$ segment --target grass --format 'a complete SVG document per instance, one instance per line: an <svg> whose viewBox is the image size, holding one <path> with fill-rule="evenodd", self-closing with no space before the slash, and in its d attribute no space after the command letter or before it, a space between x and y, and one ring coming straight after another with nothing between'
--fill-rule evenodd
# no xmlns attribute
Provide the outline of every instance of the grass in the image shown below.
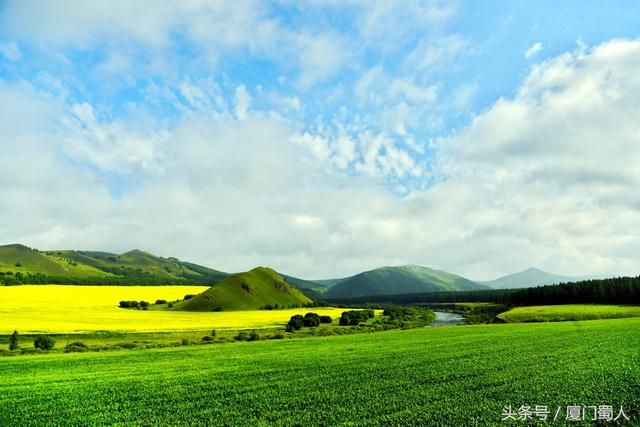
<svg viewBox="0 0 640 427"><path fill-rule="evenodd" d="M117 308L120 300L145 300L153 303L157 299L173 300L184 297L185 294L198 294L208 288L199 286L100 286L24 285L0 287L0 334L7 334L16 329L21 333L71 333L93 331L120 331L143 332L182 330L201 330L214 328L227 329L261 328L286 323L292 315L312 311L338 318L343 310L330 308L274 310L262 310L239 312L187 312L125 309Z"/></svg>
<svg viewBox="0 0 640 427"><path fill-rule="evenodd" d="M525 322L541 322L590 320L614 318L640 317L640 306L622 305L570 304L572 305L559 305L539 306L517 307L496 316L508 323Z"/></svg>
<svg viewBox="0 0 640 427"><path fill-rule="evenodd" d="M553 413L558 406L581 405L624 405L626 414L638 422L640 403L639 335L640 318L585 322L461 326L330 337L121 352L50 355L6 358L0 364L0 425L89 425L100 424L143 425L431 425L438 426L509 425L500 420L505 405L547 405ZM561 420L553 425L581 425ZM519 420L511 425L530 425Z"/></svg>

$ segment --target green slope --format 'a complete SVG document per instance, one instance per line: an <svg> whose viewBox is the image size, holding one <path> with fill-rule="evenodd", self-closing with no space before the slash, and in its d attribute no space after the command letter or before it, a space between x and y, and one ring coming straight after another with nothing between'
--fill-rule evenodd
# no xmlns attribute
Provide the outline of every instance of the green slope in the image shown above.
<svg viewBox="0 0 640 427"><path fill-rule="evenodd" d="M43 280L51 279L51 283L67 283L82 284L82 280L86 279L88 284L114 284L119 280L124 284L168 284L191 283L214 284L226 278L229 274L195 264L181 261L175 258L163 258L136 249L119 255L106 252L65 250L53 251L39 251L19 244L0 246L0 278L15 277L18 272L23 283L43 283Z"/></svg>
<svg viewBox="0 0 640 427"><path fill-rule="evenodd" d="M338 282L325 292L325 296L332 299L351 298L365 296L405 294L427 292L473 290L489 289L486 285L482 285L451 273L415 265L393 267L384 267L361 273Z"/></svg>
<svg viewBox="0 0 640 427"><path fill-rule="evenodd" d="M248 272L235 274L222 281L196 297L178 303L173 306L172 310L197 311L210 311L221 309L226 311L237 310L256 310L268 304L277 305L281 307L300 306L313 302L299 290L283 279L278 273L271 269L263 267L258 267Z"/></svg>
<svg viewBox="0 0 640 427"><path fill-rule="evenodd" d="M0 272L5 273L19 273L23 275L38 273L37 274L56 276L61 276L77 278L86 277L106 277L113 276L112 274L89 265L78 263L67 257L57 253L46 253L18 244L0 246Z"/></svg>

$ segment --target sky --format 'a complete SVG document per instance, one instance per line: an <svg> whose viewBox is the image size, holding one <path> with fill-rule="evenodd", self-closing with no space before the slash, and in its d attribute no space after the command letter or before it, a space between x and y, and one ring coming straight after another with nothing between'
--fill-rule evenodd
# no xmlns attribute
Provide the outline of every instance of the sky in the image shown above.
<svg viewBox="0 0 640 427"><path fill-rule="evenodd" d="M640 67L640 1L449 1L387 0L85 1L0 0L0 244L21 243L41 249L72 249L122 252L136 248L232 272L263 265L306 279L340 277L385 265L420 264L483 281L534 266L565 275L638 275L640 271Z"/></svg>

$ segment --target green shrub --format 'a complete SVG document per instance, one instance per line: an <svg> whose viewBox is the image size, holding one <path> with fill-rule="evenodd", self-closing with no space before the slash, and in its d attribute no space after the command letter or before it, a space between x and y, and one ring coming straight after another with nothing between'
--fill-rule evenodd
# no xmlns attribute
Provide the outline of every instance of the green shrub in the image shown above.
<svg viewBox="0 0 640 427"><path fill-rule="evenodd" d="M89 351L89 349L85 343L81 342L72 342L74 343L70 343L65 346L65 351L66 353L75 352L85 352Z"/></svg>
<svg viewBox="0 0 640 427"><path fill-rule="evenodd" d="M123 342L125 343L120 343L115 346L124 349L133 349L137 347L137 344L130 342Z"/></svg>
<svg viewBox="0 0 640 427"><path fill-rule="evenodd" d="M122 308L137 308L139 304L138 301L134 301L132 300L130 301L120 301L119 303L119 307Z"/></svg>
<svg viewBox="0 0 640 427"><path fill-rule="evenodd" d="M295 315L290 318L290 320L287 325L287 330L289 331L297 330L301 329L304 325L304 317L300 315Z"/></svg>
<svg viewBox="0 0 640 427"><path fill-rule="evenodd" d="M261 339L259 332L255 330L252 330L249 334L247 341L257 341Z"/></svg>
<svg viewBox="0 0 640 427"><path fill-rule="evenodd" d="M249 339L249 335L246 331L242 331L240 332L233 338L237 341L248 341Z"/></svg>
<svg viewBox="0 0 640 427"><path fill-rule="evenodd" d="M34 341L34 346L36 349L47 350L53 349L55 345L55 340L52 338L46 335L42 335L37 337Z"/></svg>
<svg viewBox="0 0 640 427"><path fill-rule="evenodd" d="M185 346L190 344L190 340L185 338L184 337L181 341L181 345Z"/></svg>
<svg viewBox="0 0 640 427"><path fill-rule="evenodd" d="M209 343L214 341L214 338L211 336L205 336L201 338L202 342Z"/></svg>
<svg viewBox="0 0 640 427"><path fill-rule="evenodd" d="M303 323L305 327L314 327L319 326L320 322L320 316L316 313L308 312L310 313L306 313L303 319Z"/></svg>
<svg viewBox="0 0 640 427"><path fill-rule="evenodd" d="M320 323L323 323L328 324L332 323L332 319L331 317L327 315L322 315L324 316L320 316Z"/></svg>
<svg viewBox="0 0 640 427"><path fill-rule="evenodd" d="M167 300L161 299L159 299L155 301L155 303L156 305L167 304Z"/></svg>

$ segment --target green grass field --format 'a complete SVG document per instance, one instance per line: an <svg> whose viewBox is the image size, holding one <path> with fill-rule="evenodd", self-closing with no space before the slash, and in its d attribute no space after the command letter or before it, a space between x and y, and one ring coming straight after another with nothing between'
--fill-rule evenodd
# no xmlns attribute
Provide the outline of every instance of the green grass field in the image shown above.
<svg viewBox="0 0 640 427"><path fill-rule="evenodd" d="M581 425L563 422L567 405L623 405L628 416L638 421L640 402L640 318L596 321L534 324L481 325L419 329L354 335L177 348L3 358L0 362L0 425L112 424L215 425L435 425L451 426L506 425L501 420L504 405L547 405L553 413L558 406L564 407L561 418L553 425ZM511 425L528 425L520 421Z"/></svg>
<svg viewBox="0 0 640 427"><path fill-rule="evenodd" d="M640 317L640 306L623 305L570 304L572 305L560 305L538 306L516 307L504 313L499 314L497 317L508 323L525 322L573 321L584 320L608 319L634 317Z"/></svg>

